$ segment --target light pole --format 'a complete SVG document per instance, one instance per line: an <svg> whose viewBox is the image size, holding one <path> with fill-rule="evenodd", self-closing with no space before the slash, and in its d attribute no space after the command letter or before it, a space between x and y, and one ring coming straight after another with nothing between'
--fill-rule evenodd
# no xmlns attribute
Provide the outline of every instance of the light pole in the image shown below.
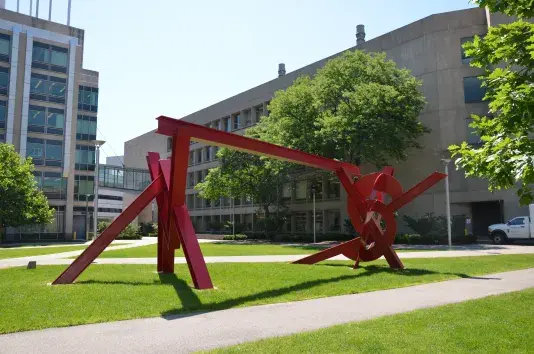
<svg viewBox="0 0 534 354"><path fill-rule="evenodd" d="M450 250L452 247L452 241L451 220L450 203L449 182L448 166L452 159L448 159L444 158L445 159L441 159L441 161L445 167L445 174L447 175L445 181L446 206L447 216L447 224L448 240L448 244Z"/></svg>
<svg viewBox="0 0 534 354"><path fill-rule="evenodd" d="M313 201L313 235L314 245L316 242L316 212L315 201L316 187L315 183L312 183L311 188L312 197Z"/></svg>
<svg viewBox="0 0 534 354"><path fill-rule="evenodd" d="M94 185L94 211L93 215L94 219L93 222L94 236L96 239L97 235L98 211L98 196L99 174L99 163L100 147L106 142L102 140L94 140L93 142L96 148L96 158L95 156L96 161Z"/></svg>
<svg viewBox="0 0 534 354"><path fill-rule="evenodd" d="M88 209L88 204L90 195L88 194L86 194L86 229L86 241L88 238L89 229L90 219Z"/></svg>

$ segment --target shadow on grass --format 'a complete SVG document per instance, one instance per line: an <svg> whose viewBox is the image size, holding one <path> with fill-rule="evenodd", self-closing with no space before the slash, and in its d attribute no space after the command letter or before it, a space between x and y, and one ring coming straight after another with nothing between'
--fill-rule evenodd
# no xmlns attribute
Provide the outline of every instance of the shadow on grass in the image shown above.
<svg viewBox="0 0 534 354"><path fill-rule="evenodd" d="M409 276L421 276L433 274L449 274L422 269L413 269L395 270L385 267L371 265L360 268L367 270L362 273L338 276L333 278L308 281L282 288L269 290L232 299L227 300L217 303L201 305L197 308L187 306L188 309L206 312L206 311L221 310L237 307L244 304L267 298L274 298L282 296L288 293L302 291L318 286L335 282L370 276L380 273L391 273ZM164 312L160 315L165 319L172 320L184 317L185 303L183 308L178 308ZM462 274L454 274L461 277L469 277L468 275Z"/></svg>
<svg viewBox="0 0 534 354"><path fill-rule="evenodd" d="M484 280L500 280L501 278L471 276L467 274L463 273L437 272L424 269L409 268L401 269L393 269L386 266L369 265L365 266L360 265L359 268L363 268L368 272L378 273L385 272L394 273L398 275L406 275L410 276L419 275L436 274L453 275L457 277L462 278ZM326 263L325 263L321 263L315 266L337 267L341 267L352 268L353 264Z"/></svg>
<svg viewBox="0 0 534 354"><path fill-rule="evenodd" d="M194 289L189 286L186 281L180 279L174 274L159 274L159 281L147 282L123 281L107 281L91 280L81 281L76 284L112 284L142 286L152 286L160 284L169 286L172 286L177 295L180 300L182 306L168 311L162 312L161 317L168 320L172 320L185 317L216 310L222 310L237 307L244 304L268 298L273 298L280 297L286 294L294 292L302 291L326 284L335 283L341 281L364 277L372 276L381 273L389 273L397 275L415 277L436 274L452 275L461 278L488 280L496 280L500 278L475 277L460 273L454 273L438 272L426 269L411 268L398 270L392 269L386 266L369 265L359 267L365 271L363 272L338 276L333 278L312 280L277 289L268 290L232 299L225 300L221 302L203 304ZM317 267L344 267L351 268L352 266L347 264L326 263L315 265Z"/></svg>

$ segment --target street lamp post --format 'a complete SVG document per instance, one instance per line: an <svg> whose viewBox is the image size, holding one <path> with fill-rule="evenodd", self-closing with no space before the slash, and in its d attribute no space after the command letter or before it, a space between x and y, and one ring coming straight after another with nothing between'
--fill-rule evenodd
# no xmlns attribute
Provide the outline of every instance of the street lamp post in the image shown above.
<svg viewBox="0 0 534 354"><path fill-rule="evenodd" d="M94 140L93 142L96 148L96 157L95 155L96 163L95 171L94 198L94 211L93 215L94 219L93 222L94 236L96 239L97 235L98 213L98 199L99 193L98 195L99 177L99 163L100 147L106 142L102 140Z"/></svg>
<svg viewBox="0 0 534 354"><path fill-rule="evenodd" d="M451 161L451 159L440 159L443 164L445 168L445 174L447 175L445 181L446 206L447 218L448 244L450 250L452 247L452 241L451 220L450 203L449 182L448 166Z"/></svg>
<svg viewBox="0 0 534 354"><path fill-rule="evenodd" d="M89 227L90 222L89 211L88 213L89 207L89 203L88 205L90 195L88 194L86 194L86 221L86 233L85 231L86 240L88 239Z"/></svg>

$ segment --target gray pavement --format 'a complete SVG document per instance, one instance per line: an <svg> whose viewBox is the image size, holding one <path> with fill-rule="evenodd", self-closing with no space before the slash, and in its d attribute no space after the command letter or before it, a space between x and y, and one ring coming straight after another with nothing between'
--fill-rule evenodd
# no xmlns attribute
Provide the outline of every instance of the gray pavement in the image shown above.
<svg viewBox="0 0 534 354"><path fill-rule="evenodd" d="M476 245L476 247L468 248L457 248L450 251L438 251L398 252L400 259L423 258L449 258L475 256L500 255L511 254L534 254L534 246L502 245L504 246L486 245ZM70 251L56 254L18 258L4 259L0 259L0 269L13 267L24 266L31 260L37 261L37 265L67 265L75 260L66 258L78 256L82 251ZM220 256L204 257L207 263L253 263L276 262L290 262L295 261L307 255L261 255L259 256ZM99 258L93 263L98 264L157 264L156 257L151 258ZM156 241L148 240L150 241L140 241L134 244L120 245L109 247L108 250L131 248L153 243ZM185 257L175 257L175 264L181 264L186 263ZM341 255L331 258L331 260L347 260L349 259ZM214 242L211 240L206 240L206 242Z"/></svg>
<svg viewBox="0 0 534 354"><path fill-rule="evenodd" d="M227 310L171 317L164 317L123 321L0 335L0 353L157 353L168 352L185 353L237 344L245 342L317 329L339 324L370 319L382 316L465 301L534 287L534 268L530 269L448 281L403 288L295 302L231 309Z"/></svg>

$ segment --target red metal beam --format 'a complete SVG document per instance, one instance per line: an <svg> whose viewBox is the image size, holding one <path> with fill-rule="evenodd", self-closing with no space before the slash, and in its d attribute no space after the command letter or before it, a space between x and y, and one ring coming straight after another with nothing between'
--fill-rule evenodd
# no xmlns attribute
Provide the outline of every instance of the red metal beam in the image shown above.
<svg viewBox="0 0 534 354"><path fill-rule="evenodd" d="M158 123L158 128L156 133L169 136L182 135L190 137L196 141L205 142L212 145L216 145L253 154L266 156L298 164L325 170L334 171L344 167L350 170L351 174L356 175L360 174L358 167L354 165L295 150L238 135L179 120L164 116L157 117Z"/></svg>
<svg viewBox="0 0 534 354"><path fill-rule="evenodd" d="M171 235L167 229L168 221L168 185L166 182L165 188L156 198L158 209L158 238L157 249L157 271L163 273L174 273L174 249L171 245L170 239ZM160 157L159 153L149 152L147 158L151 179L154 180L160 175L165 176L160 165Z"/></svg>
<svg viewBox="0 0 534 354"><path fill-rule="evenodd" d="M72 283L104 250L119 234L127 225L131 223L140 212L160 193L164 190L165 186L163 176L159 175L133 202L129 205L89 247L52 283L55 284L65 284Z"/></svg>

